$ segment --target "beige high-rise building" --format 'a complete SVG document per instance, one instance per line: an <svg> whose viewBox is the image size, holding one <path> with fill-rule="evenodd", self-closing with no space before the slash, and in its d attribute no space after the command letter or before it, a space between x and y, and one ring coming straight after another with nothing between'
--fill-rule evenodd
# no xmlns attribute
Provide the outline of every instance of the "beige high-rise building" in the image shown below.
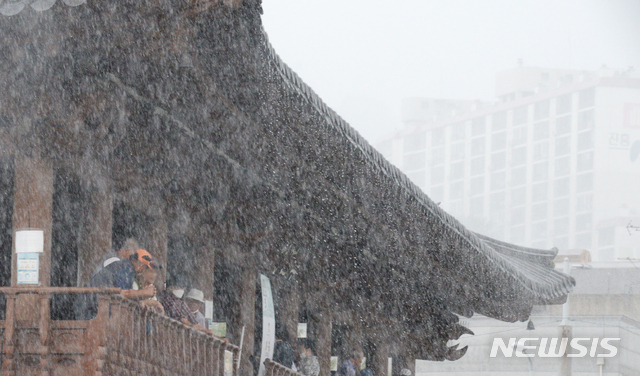
<svg viewBox="0 0 640 376"><path fill-rule="evenodd" d="M469 227L502 240L536 248L589 249L595 261L610 261L623 258L640 258L640 233L635 232L635 226L640 226L640 157L640 76L630 68L624 71L614 71L603 67L598 71L575 71L520 67L496 74L496 103L412 98L404 101L404 128L377 144L378 149L403 171L435 201Z"/></svg>

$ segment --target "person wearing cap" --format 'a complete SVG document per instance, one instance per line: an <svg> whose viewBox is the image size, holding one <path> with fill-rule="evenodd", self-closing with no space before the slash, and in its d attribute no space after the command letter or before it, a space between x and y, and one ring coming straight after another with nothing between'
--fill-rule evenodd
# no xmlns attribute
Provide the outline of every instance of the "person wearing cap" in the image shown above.
<svg viewBox="0 0 640 376"><path fill-rule="evenodd" d="M127 238L120 249L116 251L111 250L104 256L100 262L93 271L92 276L97 274L103 269L114 262L120 261L121 260L128 259L136 250L141 248L136 240L131 238Z"/></svg>
<svg viewBox="0 0 640 376"><path fill-rule="evenodd" d="M182 299L186 290L172 281L168 285L167 289L161 292L158 296L158 300L164 308L165 314L172 319L180 321L189 326L194 325L197 321L195 316L191 312L185 301Z"/></svg>
<svg viewBox="0 0 640 376"><path fill-rule="evenodd" d="M195 316L196 323L206 329L206 321L204 315L199 311L204 303L204 293L200 290L192 288L188 293L184 299L188 307L191 314Z"/></svg>
<svg viewBox="0 0 640 376"><path fill-rule="evenodd" d="M156 296L156 290L154 286L150 285L142 289L134 290L134 282L138 274L141 273L152 264L152 257L145 249L137 249L129 258L112 262L93 276L87 285L89 287L103 287L120 288L123 296L130 299L139 300L148 299ZM74 312L77 320L85 320L92 319L97 312L97 298L94 294L78 296L74 302Z"/></svg>

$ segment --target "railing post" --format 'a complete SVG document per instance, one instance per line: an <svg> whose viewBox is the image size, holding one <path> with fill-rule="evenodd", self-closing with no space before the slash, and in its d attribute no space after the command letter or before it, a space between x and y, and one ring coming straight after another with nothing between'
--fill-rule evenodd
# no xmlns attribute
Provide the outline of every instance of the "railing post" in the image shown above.
<svg viewBox="0 0 640 376"><path fill-rule="evenodd" d="M39 296L40 313L39 322L39 330L40 342L39 347L41 360L40 363L40 375L45 376L49 374L51 370L51 366L48 342L49 342L50 330L50 294L43 294Z"/></svg>
<svg viewBox="0 0 640 376"><path fill-rule="evenodd" d="M266 373L265 371L265 376L274 376L275 364L274 362L269 359L266 359L265 362L265 367Z"/></svg>
<svg viewBox="0 0 640 376"><path fill-rule="evenodd" d="M15 375L15 363L14 359L15 351L15 310L16 294L5 294L6 302L5 328L4 335L4 358L2 364L2 375L13 376Z"/></svg>

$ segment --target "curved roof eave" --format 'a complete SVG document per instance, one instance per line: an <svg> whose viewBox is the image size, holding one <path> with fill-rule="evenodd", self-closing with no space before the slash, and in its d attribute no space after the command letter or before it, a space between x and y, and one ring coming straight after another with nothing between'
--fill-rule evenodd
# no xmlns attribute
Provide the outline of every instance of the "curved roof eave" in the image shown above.
<svg viewBox="0 0 640 376"><path fill-rule="evenodd" d="M283 79L295 91L311 104L334 130L346 138L380 173L400 187L406 195L420 205L426 215L438 218L454 236L467 243L470 249L483 256L499 270L518 281L525 290L529 291L534 298L533 304L562 301L575 285L573 278L553 270L550 263L558 250L542 250L522 247L492 239L472 232L436 204L397 168L389 162L332 109L328 107L316 93L298 77L296 73L281 60L269 42L267 35L263 28L264 46L272 63Z"/></svg>

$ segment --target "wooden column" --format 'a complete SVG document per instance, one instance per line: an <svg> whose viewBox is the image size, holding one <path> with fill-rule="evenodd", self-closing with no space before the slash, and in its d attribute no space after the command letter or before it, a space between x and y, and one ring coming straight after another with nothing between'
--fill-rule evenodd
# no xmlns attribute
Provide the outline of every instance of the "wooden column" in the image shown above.
<svg viewBox="0 0 640 376"><path fill-rule="evenodd" d="M331 346L332 324L330 310L325 308L324 309L313 313L310 318L310 337L315 340L316 352L320 366L320 371L319 376L331 376Z"/></svg>
<svg viewBox="0 0 640 376"><path fill-rule="evenodd" d="M232 343L239 346L243 326L245 327L243 344L241 350L241 363L239 373L241 375L253 375L254 371L253 366L250 360L254 353L255 312L256 292L256 273L252 268L248 267L238 266L234 272L232 278L234 283L226 288L235 289L236 294L234 304L229 321L229 338Z"/></svg>
<svg viewBox="0 0 640 376"><path fill-rule="evenodd" d="M285 327L291 341L294 342L297 340L297 331L299 314L300 296L297 284L288 282L276 284L274 288L278 298L276 310L277 314L276 318L279 323Z"/></svg>
<svg viewBox="0 0 640 376"><path fill-rule="evenodd" d="M82 224L82 235L79 240L78 255L78 286L85 286L89 281L95 268L107 252L112 251L113 199L110 188L105 187L94 187L87 192L87 199L85 205L85 213L87 213Z"/></svg>
<svg viewBox="0 0 640 376"><path fill-rule="evenodd" d="M51 260L51 248L53 185L53 172L50 162L40 159L17 156L15 160L15 179L13 225L14 231L19 229L34 228L44 230L44 252L40 254L39 265L39 286L50 286ZM11 286L17 285L17 256L15 252L15 232L12 256L12 271Z"/></svg>
<svg viewBox="0 0 640 376"><path fill-rule="evenodd" d="M380 340L375 342L375 350L372 355L371 359L367 359L367 367L372 370L374 376L388 376L388 369L389 345L386 341Z"/></svg>
<svg viewBox="0 0 640 376"><path fill-rule="evenodd" d="M162 266L162 270L159 271L155 286L160 290L164 289L164 284L166 280L167 261L168 239L168 226L166 218L163 216L159 216L149 226L149 239L148 250L151 254L156 262ZM197 266L199 261L194 260L194 264Z"/></svg>

